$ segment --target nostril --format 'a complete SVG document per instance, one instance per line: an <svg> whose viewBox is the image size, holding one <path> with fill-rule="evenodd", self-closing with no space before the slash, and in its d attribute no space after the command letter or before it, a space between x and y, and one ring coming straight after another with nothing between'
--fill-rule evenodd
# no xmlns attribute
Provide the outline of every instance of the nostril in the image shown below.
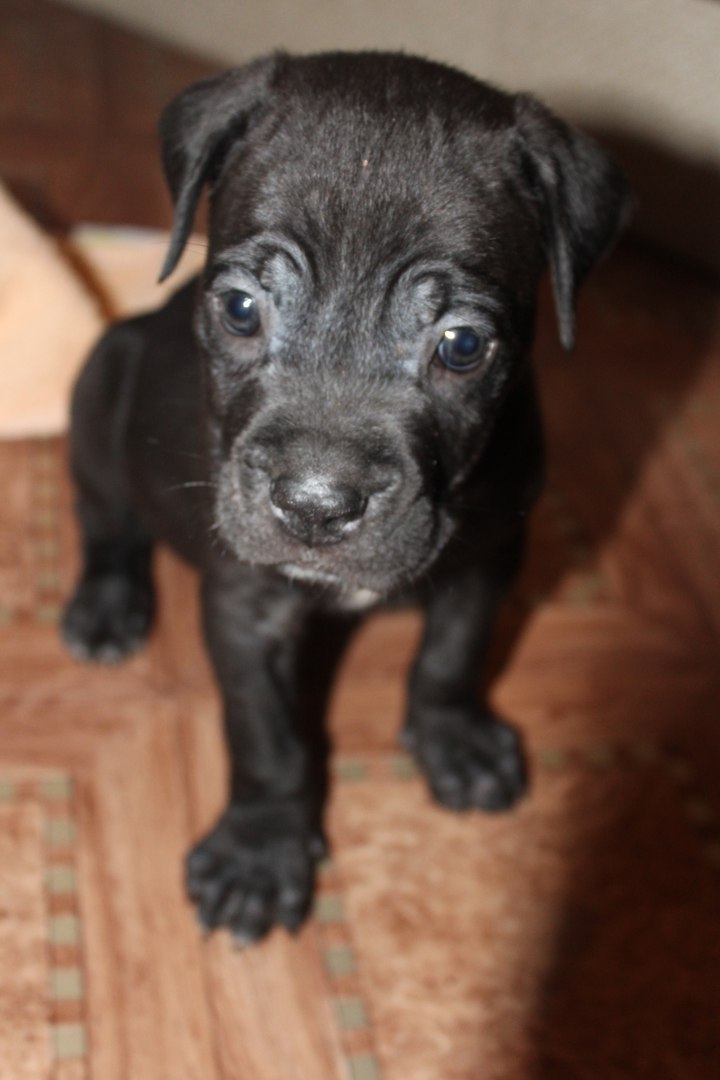
<svg viewBox="0 0 720 1080"><path fill-rule="evenodd" d="M270 488L270 499L273 511L280 521L293 532L312 534L318 539L338 538L363 516L367 503L367 498L352 486L316 476L303 477L281 476L273 481Z"/></svg>
<svg viewBox="0 0 720 1080"><path fill-rule="evenodd" d="M356 489L343 485L338 485L326 491L317 501L318 512L326 523L350 523L358 520L363 516L367 501Z"/></svg>

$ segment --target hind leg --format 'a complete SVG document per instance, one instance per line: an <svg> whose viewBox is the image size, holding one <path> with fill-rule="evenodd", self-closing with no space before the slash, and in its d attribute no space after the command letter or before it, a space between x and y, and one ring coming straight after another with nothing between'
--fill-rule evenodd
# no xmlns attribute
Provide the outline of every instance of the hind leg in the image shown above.
<svg viewBox="0 0 720 1080"><path fill-rule="evenodd" d="M139 649L150 631L154 610L154 592L151 571L152 539L130 504L124 446L129 404L131 399L136 340L123 326L110 329L90 358L77 384L73 401L71 436L71 465L77 492L76 510L82 539L83 566L77 586L65 609L61 626L62 637L71 652L80 659L115 663Z"/></svg>

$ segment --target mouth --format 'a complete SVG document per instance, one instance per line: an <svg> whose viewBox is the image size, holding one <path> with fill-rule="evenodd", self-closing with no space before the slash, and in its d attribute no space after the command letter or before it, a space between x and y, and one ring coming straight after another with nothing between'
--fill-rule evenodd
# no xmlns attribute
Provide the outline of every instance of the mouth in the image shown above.
<svg viewBox="0 0 720 1080"><path fill-rule="evenodd" d="M452 520L421 499L406 500L405 514L400 522L394 507L386 518L368 519L363 529L358 529L341 543L317 546L305 544L286 534L268 508L268 499L261 493L241 491L239 471L228 469L216 501L218 530L238 559L253 565L270 567L289 580L322 590L329 600L335 600L344 605L351 596L364 606L407 590L426 573L444 546L452 531Z"/></svg>

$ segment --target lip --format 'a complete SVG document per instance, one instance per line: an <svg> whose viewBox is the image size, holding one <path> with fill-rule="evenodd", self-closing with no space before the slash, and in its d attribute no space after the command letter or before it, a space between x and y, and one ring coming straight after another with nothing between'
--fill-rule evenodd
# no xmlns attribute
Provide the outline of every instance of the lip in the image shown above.
<svg viewBox="0 0 720 1080"><path fill-rule="evenodd" d="M347 585L337 576L321 571L302 566L295 563L286 562L277 564L276 569L292 580L304 581L310 584L314 584L334 587L340 589L347 588Z"/></svg>

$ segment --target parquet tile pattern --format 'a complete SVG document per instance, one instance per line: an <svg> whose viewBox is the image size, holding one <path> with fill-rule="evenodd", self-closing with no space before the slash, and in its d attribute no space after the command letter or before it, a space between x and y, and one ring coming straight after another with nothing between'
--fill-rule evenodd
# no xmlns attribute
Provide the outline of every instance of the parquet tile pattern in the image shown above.
<svg viewBox="0 0 720 1080"><path fill-rule="evenodd" d="M84 1007L85 965L83 957L76 857L77 830L74 812L72 780L58 771L16 769L0 775L0 863L6 872L0 950L5 975L1 992L3 1001L1 1042L6 1075L17 1077L47 1075L54 1061L54 1074L62 1078L87 1076L87 1030Z"/></svg>
<svg viewBox="0 0 720 1080"><path fill-rule="evenodd" d="M689 271L628 245L596 274L581 303L579 345L571 359L561 354L547 297L541 312L537 353L550 452L550 484L534 518L527 567L503 614L494 657L496 703L526 734L533 775L532 793L511 816L451 815L431 805L410 761L396 750L405 673L420 626L415 612L381 613L362 627L349 646L331 696L329 721L335 745L333 794L328 819L334 854L320 876L316 917L295 940L279 932L258 948L236 953L222 934L203 941L181 889L182 854L223 803L224 766L215 695L198 639L196 585L193 574L163 550L157 560L161 600L157 629L146 651L123 667L103 669L76 664L58 645L55 619L76 571L76 553L62 440L0 443L0 1078L258 1080L615 1080L698 1080L720 1075L720 946L720 824L718 708L720 701L720 304L717 290ZM0 161L3 173L46 220L168 223L151 127L161 101L207 67L45 0L0 0L4 42L0 81Z"/></svg>

